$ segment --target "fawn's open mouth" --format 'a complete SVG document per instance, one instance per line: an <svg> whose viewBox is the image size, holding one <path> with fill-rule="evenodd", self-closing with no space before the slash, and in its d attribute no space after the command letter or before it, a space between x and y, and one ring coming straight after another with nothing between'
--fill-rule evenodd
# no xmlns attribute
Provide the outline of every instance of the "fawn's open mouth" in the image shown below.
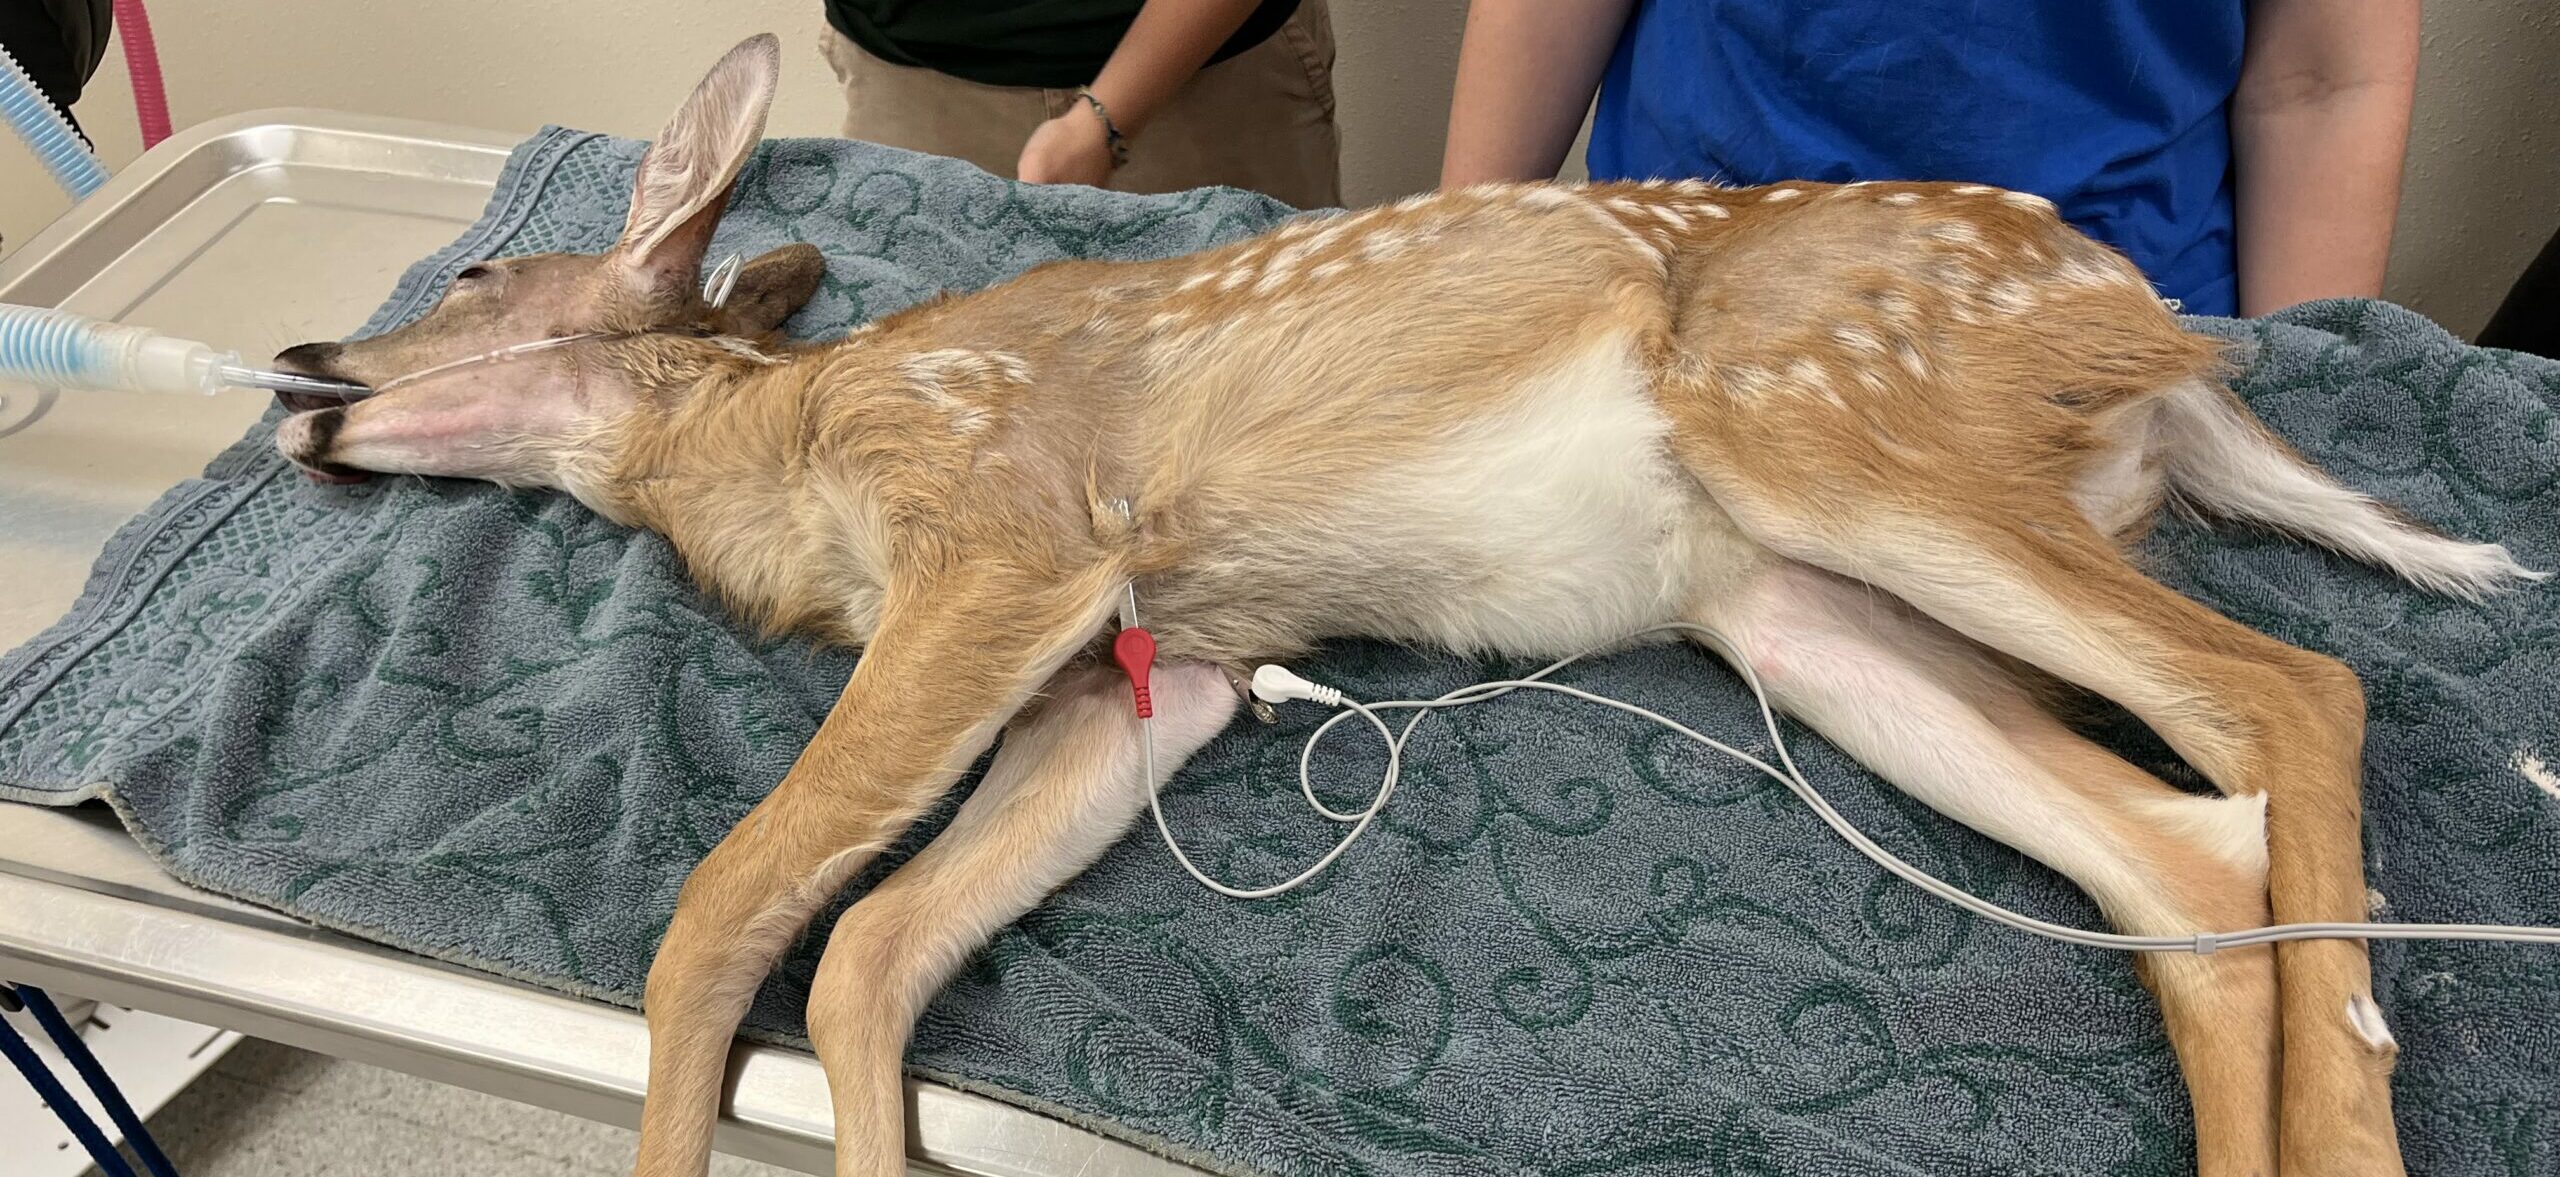
<svg viewBox="0 0 2560 1177"><path fill-rule="evenodd" d="M301 470L307 479L317 484L338 485L354 485L370 481L375 476L370 472L334 464L323 467L301 466Z"/></svg>
<svg viewBox="0 0 2560 1177"><path fill-rule="evenodd" d="M278 391L275 397L288 411L298 413L345 406L350 401L339 397L307 393Z"/></svg>

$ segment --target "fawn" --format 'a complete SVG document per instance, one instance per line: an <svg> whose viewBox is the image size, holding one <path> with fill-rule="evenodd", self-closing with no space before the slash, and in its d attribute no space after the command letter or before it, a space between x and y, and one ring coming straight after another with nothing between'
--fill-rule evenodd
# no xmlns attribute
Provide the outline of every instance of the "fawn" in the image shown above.
<svg viewBox="0 0 2560 1177"><path fill-rule="evenodd" d="M605 254L509 257L468 267L426 317L372 340L289 348L283 366L373 384L491 348L581 332L594 336L514 364L458 367L341 408L296 404L275 442L316 479L413 472L563 489L610 519L664 533L706 587L748 620L864 647L860 665L796 766L688 878L644 991L652 1054L638 1173L693 1177L706 1168L730 1041L754 988L819 906L1005 734L996 762L945 832L850 909L831 933L806 1015L832 1091L841 1175L903 1172L902 1049L921 1006L967 955L1122 837L1148 796L1126 684L1103 663L1114 607L1133 583L1167 660L1154 685L1167 774L1227 723L1240 703L1227 671L1352 635L1546 658L1682 619L1724 632L1783 707L1911 795L2073 878L2124 930L2170 933L2363 918L2360 682L2340 662L2259 635L2140 575L2120 550L2168 498L2284 530L2438 591L2473 597L2535 577L2499 547L2436 536L2310 468L2221 385L2219 344L2183 330L2133 267L2026 194L1956 184L1488 186L1313 220L1168 261L1049 264L980 293L931 301L812 346L771 341L822 270L805 244L755 258L720 308L700 297L698 271L732 183L761 134L779 63L770 35L732 49L686 101L642 160L625 230ZM2374 1003L2362 944L2319 941L2140 960L2191 1093L2203 1174L2399 1174L2387 1079L2397 1049ZM2122 703L2211 779L2221 796L2183 793L2073 733L2046 704L2061 683Z"/></svg>

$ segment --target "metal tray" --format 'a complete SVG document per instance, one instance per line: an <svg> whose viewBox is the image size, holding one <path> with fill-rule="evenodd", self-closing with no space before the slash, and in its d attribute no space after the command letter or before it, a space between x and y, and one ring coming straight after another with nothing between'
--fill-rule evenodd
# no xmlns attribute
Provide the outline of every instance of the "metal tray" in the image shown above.
<svg viewBox="0 0 2560 1177"><path fill-rule="evenodd" d="M646 1070L646 1030L640 1016L336 935L169 879L106 813L0 803L0 975L399 1070L607 1122L636 1125ZM477 217L516 137L500 133L320 111L266 111L202 124L163 142L0 264L0 301L54 305L263 355L292 342L340 337L361 324L411 261L449 242ZM267 402L247 393L197 399L72 394L0 446L0 649L23 643L71 605L98 550L114 529L241 435ZM909 1082L912 1172L1022 1177L1102 1173L1170 1177L1199 1171L1013 1106L929 1083ZM816 1173L830 1168L830 1106L817 1060L802 1051L741 1045L718 1141L722 1150Z"/></svg>

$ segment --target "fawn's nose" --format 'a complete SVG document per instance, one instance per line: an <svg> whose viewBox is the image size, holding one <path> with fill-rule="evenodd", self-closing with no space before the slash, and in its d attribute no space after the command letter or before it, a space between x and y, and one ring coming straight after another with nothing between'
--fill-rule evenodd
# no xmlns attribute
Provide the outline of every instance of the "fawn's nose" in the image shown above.
<svg viewBox="0 0 2560 1177"><path fill-rule="evenodd" d="M320 376L333 375L329 367L343 351L343 344L332 342L313 342L292 346L276 354L273 361L280 369L301 375Z"/></svg>
<svg viewBox="0 0 2560 1177"><path fill-rule="evenodd" d="M292 346L276 354L272 366L283 372L310 377L340 378L334 369L334 362L343 351L343 345L335 342L313 342ZM342 404L340 400L301 393L278 391L276 398L288 411L300 413Z"/></svg>

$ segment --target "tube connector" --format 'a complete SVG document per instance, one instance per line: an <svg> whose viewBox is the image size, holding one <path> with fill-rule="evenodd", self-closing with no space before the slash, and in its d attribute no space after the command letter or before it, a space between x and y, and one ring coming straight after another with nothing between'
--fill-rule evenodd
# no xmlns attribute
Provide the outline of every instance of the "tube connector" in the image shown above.
<svg viewBox="0 0 2560 1177"><path fill-rule="evenodd" d="M1252 680L1252 693L1267 704L1302 699L1315 701L1328 707L1339 706L1343 697L1339 690L1314 683L1280 665L1266 664L1257 668Z"/></svg>
<svg viewBox="0 0 2560 1177"><path fill-rule="evenodd" d="M126 387L132 391L212 396L225 388L224 369L241 367L242 359L237 352L221 352L206 344L150 333L140 328L126 328L141 333L132 344L125 366L128 382Z"/></svg>

